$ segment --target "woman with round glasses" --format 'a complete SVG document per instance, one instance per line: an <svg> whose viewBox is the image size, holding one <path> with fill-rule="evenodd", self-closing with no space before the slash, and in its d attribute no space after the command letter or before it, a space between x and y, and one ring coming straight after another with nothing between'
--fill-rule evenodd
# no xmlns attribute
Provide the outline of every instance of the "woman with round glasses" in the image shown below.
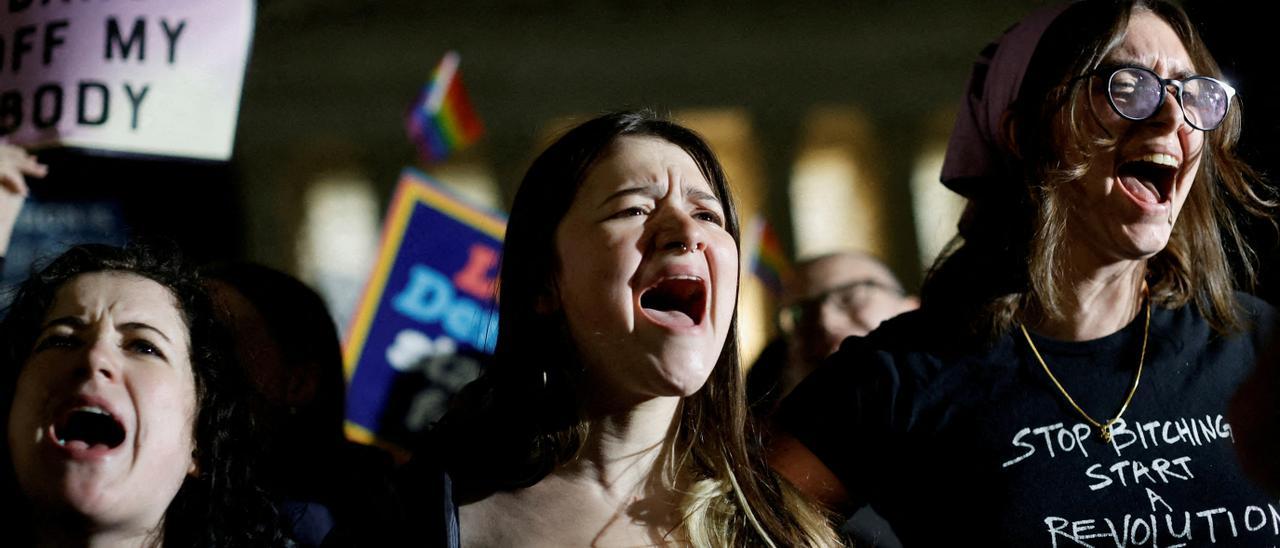
<svg viewBox="0 0 1280 548"><path fill-rule="evenodd" d="M1230 395L1252 366L1274 319L1274 309L1236 290L1237 281L1252 278L1252 254L1240 231L1240 215L1265 216L1273 206L1234 151L1241 124L1237 100L1183 11L1165 1L1083 1L1038 12L1012 29L979 58L947 155L942 180L969 200L957 240L932 269L922 292L922 309L887 322L866 338L853 338L783 404L779 420L788 434L775 445L773 464L799 486L849 510L870 502L908 545L933 546L967 542L984 546L1193 545L1273 546L1280 538L1280 504L1244 479L1236 463L1232 428L1224 416Z"/></svg>
<svg viewBox="0 0 1280 548"><path fill-rule="evenodd" d="M1084 77L1105 78L1107 98L1112 109L1123 118L1135 121L1145 120L1155 115L1160 110L1170 93L1169 86L1174 86L1173 92L1187 125L1206 132L1215 129L1224 121L1231 100L1235 94L1235 89L1223 81L1208 76L1192 76L1182 80L1162 78L1150 69L1142 66L1111 65L1102 67Z"/></svg>

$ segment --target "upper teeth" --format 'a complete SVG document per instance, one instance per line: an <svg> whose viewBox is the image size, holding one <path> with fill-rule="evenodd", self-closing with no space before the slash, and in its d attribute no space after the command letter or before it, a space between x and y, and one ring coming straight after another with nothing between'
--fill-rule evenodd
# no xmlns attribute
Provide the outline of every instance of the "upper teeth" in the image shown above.
<svg viewBox="0 0 1280 548"><path fill-rule="evenodd" d="M1135 161L1147 162L1169 167L1177 168L1179 165L1176 159L1172 155L1159 153L1161 154L1150 154L1137 158Z"/></svg>
<svg viewBox="0 0 1280 548"><path fill-rule="evenodd" d="M663 277L663 280L680 280L701 281L700 277L689 275L675 275L671 276Z"/></svg>
<svg viewBox="0 0 1280 548"><path fill-rule="evenodd" d="M97 406L80 406L71 410L74 411L87 412L102 415L110 416L111 414L107 411Z"/></svg>

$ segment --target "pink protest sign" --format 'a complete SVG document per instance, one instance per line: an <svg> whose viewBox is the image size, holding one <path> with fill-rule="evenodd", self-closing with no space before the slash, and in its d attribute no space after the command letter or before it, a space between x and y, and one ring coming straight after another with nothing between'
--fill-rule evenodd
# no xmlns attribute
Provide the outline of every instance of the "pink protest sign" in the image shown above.
<svg viewBox="0 0 1280 548"><path fill-rule="evenodd" d="M67 146L139 154L222 160L230 158L246 62L252 36L255 8L253 0L177 0L89 1L9 0L0 5L0 138L29 148Z"/></svg>

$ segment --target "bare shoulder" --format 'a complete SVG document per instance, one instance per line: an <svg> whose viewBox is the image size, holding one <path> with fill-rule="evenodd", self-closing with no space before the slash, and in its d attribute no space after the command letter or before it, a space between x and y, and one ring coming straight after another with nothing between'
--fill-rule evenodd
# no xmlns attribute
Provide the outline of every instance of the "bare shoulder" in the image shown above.
<svg viewBox="0 0 1280 548"><path fill-rule="evenodd" d="M529 505L519 500L521 498L508 493L496 493L483 499L460 506L458 510L459 530L462 546L469 548L475 548L524 545L529 542L531 529L538 529L539 523L532 518Z"/></svg>
<svg viewBox="0 0 1280 548"><path fill-rule="evenodd" d="M559 500L546 498L537 487L522 490L495 493L483 499L459 507L459 526L462 545L466 548L564 546L562 540L572 533L575 518L565 519L573 514Z"/></svg>
<svg viewBox="0 0 1280 548"><path fill-rule="evenodd" d="M659 525L652 523L645 509L652 510L653 501L643 498L620 505L607 503L589 490L567 489L564 483L553 477L527 489L497 493L459 508L460 537L464 548L512 547L613 546L662 546L684 544L670 534L673 526L666 523Z"/></svg>

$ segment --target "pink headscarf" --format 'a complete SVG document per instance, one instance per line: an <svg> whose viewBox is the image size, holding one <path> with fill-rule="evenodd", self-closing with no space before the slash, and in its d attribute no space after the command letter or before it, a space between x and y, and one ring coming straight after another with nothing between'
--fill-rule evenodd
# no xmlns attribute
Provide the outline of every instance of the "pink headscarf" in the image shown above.
<svg viewBox="0 0 1280 548"><path fill-rule="evenodd" d="M1040 9L1013 26L1000 37L983 49L972 69L965 96L946 150L941 179L948 188L968 198L974 198L981 194L984 181L1007 179L1019 176L1012 169L1010 156L1003 144L1001 119L1017 97L1021 83L1037 45L1047 28L1067 8L1066 4Z"/></svg>

